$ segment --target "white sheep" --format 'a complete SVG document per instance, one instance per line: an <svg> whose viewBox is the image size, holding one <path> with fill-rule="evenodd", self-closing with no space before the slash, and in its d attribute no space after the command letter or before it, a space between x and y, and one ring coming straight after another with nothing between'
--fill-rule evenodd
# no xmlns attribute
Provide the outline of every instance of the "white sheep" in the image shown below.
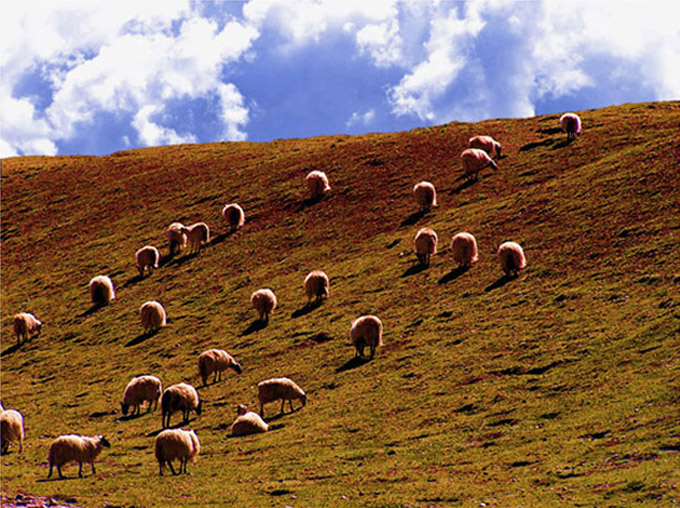
<svg viewBox="0 0 680 508"><path fill-rule="evenodd" d="M19 453L21 453L23 449L23 443L25 436L24 417L18 410L9 409L0 411L0 449L4 455L8 450L10 443L18 443L19 447Z"/></svg>
<svg viewBox="0 0 680 508"><path fill-rule="evenodd" d="M17 341L18 346L30 338L39 337L43 323L32 314L24 312L15 314L14 319L14 331Z"/></svg>
<svg viewBox="0 0 680 508"><path fill-rule="evenodd" d="M574 113L565 113L560 117L559 122L560 126L565 133L567 133L568 141L574 140L576 136L580 136L581 126L581 121L579 116Z"/></svg>
<svg viewBox="0 0 680 508"><path fill-rule="evenodd" d="M451 248L454 260L458 265L460 267L470 267L478 261L478 249L475 237L471 234L466 232L462 232L453 236L451 244Z"/></svg>
<svg viewBox="0 0 680 508"><path fill-rule="evenodd" d="M469 139L469 147L483 150L490 155L492 155L494 150L496 151L496 157L500 158L501 155L502 145L490 136L483 135L481 136L475 136Z"/></svg>
<svg viewBox="0 0 680 508"><path fill-rule="evenodd" d="M415 185L413 189L413 195L416 202L419 206L421 211L428 211L433 207L437 207L436 191L434 185L426 180Z"/></svg>
<svg viewBox="0 0 680 508"><path fill-rule="evenodd" d="M145 333L150 333L159 329L167 324L167 320L166 313L162 305L156 301L146 301L140 308L140 319Z"/></svg>
<svg viewBox="0 0 680 508"><path fill-rule="evenodd" d="M252 294L250 300L252 305L258 313L260 321L268 322L269 318L269 315L273 313L278 304L277 299L273 291L269 289L259 289Z"/></svg>
<svg viewBox="0 0 680 508"><path fill-rule="evenodd" d="M267 432L269 428L268 424L263 420L261 416L254 412L248 410L247 406L243 404L239 406L237 411L239 415L232 424L230 428L231 432L231 435L235 437L249 435L258 433Z"/></svg>
<svg viewBox="0 0 680 508"><path fill-rule="evenodd" d="M229 368L241 375L242 371L240 364L230 355L226 351L218 349L209 349L200 354L198 360L198 367L204 386L206 386L208 376L214 373L213 383L220 381L222 372Z"/></svg>
<svg viewBox="0 0 680 508"><path fill-rule="evenodd" d="M124 392L121 408L123 415L127 415L130 407L132 407L131 415L138 414L141 410L141 404L148 400L147 412L151 411L153 405L155 410L157 407L159 399L163 392L163 387L162 382L158 377L151 375L142 375L134 377L128 384Z"/></svg>
<svg viewBox="0 0 680 508"><path fill-rule="evenodd" d="M173 475L181 474L182 472L187 473L187 464L190 460L193 464L200 451L200 442L195 431L191 430L175 429L168 429L159 433L155 438L154 447L155 456L159 463L159 475L163 476L164 465L167 464ZM171 461L179 459L180 463L179 472L175 472Z"/></svg>
<svg viewBox="0 0 680 508"><path fill-rule="evenodd" d="M324 195L330 188L329 182L327 177L325 173L320 171L315 171L310 172L306 177L306 183L312 199L320 197Z"/></svg>
<svg viewBox="0 0 680 508"><path fill-rule="evenodd" d="M153 246L148 245L137 250L135 254L136 264L140 277L144 277L144 272L147 271L151 274L153 273L153 269L159 267L160 258L160 254L157 248Z"/></svg>
<svg viewBox="0 0 680 508"><path fill-rule="evenodd" d="M63 435L55 439L50 445L48 458L49 464L49 469L48 478L52 476L53 466L56 466L60 478L65 478L62 474L61 467L65 464L71 462L79 462L79 467L78 476L82 478L82 466L83 462L91 464L93 476L96 472L94 462L97 457L101 452L103 447L110 448L110 443L103 435L98 435L94 437L75 435Z"/></svg>
<svg viewBox="0 0 680 508"><path fill-rule="evenodd" d="M169 226L167 230L167 234L169 245L169 253L171 256L182 249L186 247L187 241L187 235L182 231L186 228L182 223L178 222L174 222Z"/></svg>
<svg viewBox="0 0 680 508"><path fill-rule="evenodd" d="M461 154L461 162L466 175L469 181L477 180L479 171L488 166L492 166L495 170L499 169L497 165L484 150L473 148L464 150Z"/></svg>
<svg viewBox="0 0 680 508"><path fill-rule="evenodd" d="M262 381L257 385L258 389L258 397L260 405L260 415L264 418L264 404L282 399L281 414L284 410L285 400L289 401L291 412L293 409L292 400L301 399L303 408L306 404L306 394L297 384L288 378L285 377L281 378L274 378Z"/></svg>
<svg viewBox="0 0 680 508"><path fill-rule="evenodd" d="M307 275L304 281L304 287L308 300L308 306L313 298L315 298L317 302L321 302L325 298L329 298L329 278L325 272L318 270L314 270Z"/></svg>
<svg viewBox="0 0 680 508"><path fill-rule="evenodd" d="M108 276L100 275L93 278L92 279L89 284L89 289L92 303L96 306L102 306L110 304L116 297L114 286L111 280Z"/></svg>
<svg viewBox="0 0 680 508"><path fill-rule="evenodd" d="M383 345L383 325L381 321L377 316L371 315L366 315L358 318L352 322L350 333L350 339L356 350L355 358L357 356L364 358L364 350L367 345L371 349L370 358L373 358L377 347Z"/></svg>
<svg viewBox="0 0 680 508"><path fill-rule="evenodd" d="M222 216L232 232L238 228L243 226L245 222L245 217L244 212L241 206L235 203L231 204L227 204L222 211Z"/></svg>
<svg viewBox="0 0 680 508"><path fill-rule="evenodd" d="M201 248L210 241L210 231L208 225L203 222L199 222L187 227L183 227L181 230L187 237L190 247L190 253L200 252Z"/></svg>
<svg viewBox="0 0 680 508"><path fill-rule="evenodd" d="M195 411L197 415L201 415L202 409L202 403L195 388L188 384L184 383L180 383L168 387L164 392L161 399L162 419L162 428L170 427L170 419L172 414L179 411L183 412L183 421L188 423L190 411Z"/></svg>
<svg viewBox="0 0 680 508"><path fill-rule="evenodd" d="M424 266L429 266L431 257L436 254L437 250L438 237L433 229L425 227L418 231L414 239L416 254L420 264Z"/></svg>
<svg viewBox="0 0 680 508"><path fill-rule="evenodd" d="M517 276L520 270L525 268L526 264L526 260L524 252L522 248L518 243L509 241L510 242L505 242L500 245L497 253L499 261L503 270L507 276Z"/></svg>

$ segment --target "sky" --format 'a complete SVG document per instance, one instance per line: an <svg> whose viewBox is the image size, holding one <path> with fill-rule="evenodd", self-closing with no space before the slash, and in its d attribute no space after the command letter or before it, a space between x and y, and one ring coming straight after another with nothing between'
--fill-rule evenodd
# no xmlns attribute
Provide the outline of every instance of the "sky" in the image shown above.
<svg viewBox="0 0 680 508"><path fill-rule="evenodd" d="M322 135L398 131L456 121L472 122L490 118L514 118L594 108L632 102L680 99L680 1L644 1L583 2L470 0L466 2L365 0L360 1L252 0L245 2L169 1L68 1L0 0L0 158L21 155L102 155L137 147L223 141L266 141Z"/></svg>

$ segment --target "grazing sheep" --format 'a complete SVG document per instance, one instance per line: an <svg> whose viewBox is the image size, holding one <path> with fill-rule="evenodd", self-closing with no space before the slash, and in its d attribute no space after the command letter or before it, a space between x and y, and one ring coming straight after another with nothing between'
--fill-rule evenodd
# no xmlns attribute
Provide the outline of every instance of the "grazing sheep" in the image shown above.
<svg viewBox="0 0 680 508"><path fill-rule="evenodd" d="M244 212L241 206L235 203L224 206L222 212L222 216L232 232L238 228L243 226L245 222L245 217Z"/></svg>
<svg viewBox="0 0 680 508"><path fill-rule="evenodd" d="M188 227L182 227L181 231L186 235L190 246L190 253L200 252L201 248L210 241L210 233L208 225L202 222L198 222Z"/></svg>
<svg viewBox="0 0 680 508"><path fill-rule="evenodd" d="M39 337L43 323L32 314L23 312L15 314L14 319L14 331L17 341L17 345L20 345L30 338Z"/></svg>
<svg viewBox="0 0 680 508"><path fill-rule="evenodd" d="M202 409L202 404L194 387L185 383L180 383L168 387L164 392L161 399L162 417L162 428L170 427L170 418L172 414L181 410L183 414L183 422L188 422L190 411L195 411L197 415L201 415Z"/></svg>
<svg viewBox="0 0 680 508"><path fill-rule="evenodd" d="M285 401L288 399L291 411L293 410L292 400L301 399L303 408L306 404L306 394L297 384L288 378L282 378L274 378L263 381L257 384L258 390L258 397L260 405L260 415L264 418L264 404L282 399L281 413L284 412Z"/></svg>
<svg viewBox="0 0 680 508"><path fill-rule="evenodd" d="M110 444L104 436L98 435L94 437L75 435L62 435L54 440L50 445L48 458L49 464L49 469L48 478L52 476L53 466L56 466L60 478L65 478L62 474L61 467L68 462L79 462L79 467L78 476L82 478L82 462L90 463L92 467L92 474L96 474L94 462L104 447L109 448Z"/></svg>
<svg viewBox="0 0 680 508"><path fill-rule="evenodd" d="M230 355L226 351L218 349L209 349L200 354L198 360L198 367L204 386L207 386L207 379L210 374L214 372L213 384L218 380L221 381L221 373L228 368L232 369L240 375L242 371L240 364Z"/></svg>
<svg viewBox="0 0 680 508"><path fill-rule="evenodd" d="M469 139L469 148L481 149L490 155L492 155L494 150L496 151L496 157L500 158L501 155L502 145L490 136L476 136Z"/></svg>
<svg viewBox="0 0 680 508"><path fill-rule="evenodd" d="M95 306L102 306L110 304L116 297L114 286L111 280L108 276L100 275L92 279L89 284L89 289L92 302Z"/></svg>
<svg viewBox="0 0 680 508"><path fill-rule="evenodd" d="M526 267L526 259L522 248L517 242L505 242L499 246L498 253L498 258L502 268L506 275L507 276L517 276L520 270Z"/></svg>
<svg viewBox="0 0 680 508"><path fill-rule="evenodd" d="M239 406L237 411L239 415L231 426L231 435L235 437L265 432L268 431L269 427L267 423L256 413L248 410L247 406L243 404Z"/></svg>
<svg viewBox="0 0 680 508"><path fill-rule="evenodd" d="M414 198L420 208L420 211L428 211L433 207L438 207L437 203L435 187L431 182L424 181L414 185L413 192Z"/></svg>
<svg viewBox="0 0 680 508"><path fill-rule="evenodd" d="M493 167L494 171L498 169L497 165L484 150L473 148L464 150L461 154L461 160L463 168L468 179L468 181L473 181L478 179L478 175L480 170L488 166Z"/></svg>
<svg viewBox="0 0 680 508"><path fill-rule="evenodd" d="M191 430L175 429L169 429L161 432L157 435L154 444L154 448L155 456L159 463L159 475L163 476L164 465L167 464L173 475L181 474L182 472L187 473L187 464L190 460L194 464L197 455L200 453L200 442L195 431ZM172 461L178 459L180 462L179 472L177 474L172 465Z"/></svg>
<svg viewBox="0 0 680 508"><path fill-rule="evenodd" d="M154 411L157 407L158 401L163 392L162 382L158 377L150 375L135 376L128 384L124 392L121 408L123 415L127 415L131 405L132 409L131 415L139 414L142 402L148 401L147 412L151 411L152 405L154 405Z"/></svg>
<svg viewBox="0 0 680 508"><path fill-rule="evenodd" d="M325 298L329 298L329 279L325 272L318 270L314 270L307 275L304 281L304 286L308 300L308 306L313 298L316 298L316 302L319 303Z"/></svg>
<svg viewBox="0 0 680 508"><path fill-rule="evenodd" d="M141 277L143 277L146 269L151 275L154 268L159 268L160 254L157 248L149 245L147 245L137 250L135 255L137 268Z"/></svg>
<svg viewBox="0 0 680 508"><path fill-rule="evenodd" d="M187 243L187 236L184 232L185 227L182 223L178 222L174 222L168 227L167 232L168 239L169 245L169 253L171 257L175 252L179 253L181 249L185 248Z"/></svg>
<svg viewBox="0 0 680 508"><path fill-rule="evenodd" d="M25 435L24 419L21 413L16 410L10 409L0 411L0 450L4 455L8 450L10 443L19 443L19 453L21 453L23 449L23 442Z"/></svg>
<svg viewBox="0 0 680 508"><path fill-rule="evenodd" d="M371 352L370 356L371 360L374 356L376 348L383 345L382 335L383 333L383 325L380 319L373 315L366 315L358 318L352 322L350 333L350 339L356 350L355 358L357 356L364 358L364 348L368 346Z"/></svg>
<svg viewBox="0 0 680 508"><path fill-rule="evenodd" d="M414 242L417 256L420 264L424 266L429 266L431 257L436 254L438 238L435 231L426 227L419 230L414 238Z"/></svg>
<svg viewBox="0 0 680 508"><path fill-rule="evenodd" d="M269 289L259 289L252 294L250 299L251 303L257 312L258 312L260 321L268 322L269 318L269 315L273 313L277 306L277 299L273 291Z"/></svg>
<svg viewBox="0 0 680 508"><path fill-rule="evenodd" d="M461 232L452 237L451 248L453 255L454 261L457 262L459 267L470 267L478 261L478 250L476 240L472 234L465 232Z"/></svg>
<svg viewBox="0 0 680 508"><path fill-rule="evenodd" d="M156 301L146 301L140 308L140 319L145 333L150 333L159 329L167 324L166 313L162 305Z"/></svg>
<svg viewBox="0 0 680 508"><path fill-rule="evenodd" d="M576 136L580 136L581 126L581 121L579 116L574 113L566 113L561 116L559 120L560 126L565 133L567 133L567 137L568 141L574 140Z"/></svg>
<svg viewBox="0 0 680 508"><path fill-rule="evenodd" d="M310 193L311 199L322 197L330 188L329 182L327 177L325 173L320 171L311 171L306 177L306 183Z"/></svg>

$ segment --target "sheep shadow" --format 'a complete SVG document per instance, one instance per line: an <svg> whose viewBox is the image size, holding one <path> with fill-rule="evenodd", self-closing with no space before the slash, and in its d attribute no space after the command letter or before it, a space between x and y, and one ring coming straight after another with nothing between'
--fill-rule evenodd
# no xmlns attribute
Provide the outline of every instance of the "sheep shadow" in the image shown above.
<svg viewBox="0 0 680 508"><path fill-rule="evenodd" d="M87 317L95 313L105 306L107 306L103 304L93 304L90 308L85 311L77 316L78 318L82 318Z"/></svg>
<svg viewBox="0 0 680 508"><path fill-rule="evenodd" d="M305 315L310 313L314 310L318 308L322 305L322 301L315 301L306 304L301 308L294 311L291 315L292 318L297 318Z"/></svg>
<svg viewBox="0 0 680 508"><path fill-rule="evenodd" d="M551 135L556 134L562 132L562 129L559 127L555 127L553 128L547 128L539 129L535 132L542 134L546 134Z"/></svg>
<svg viewBox="0 0 680 508"><path fill-rule="evenodd" d="M17 343L5 349L0 355L0 357L5 357L3 356L9 355L15 352L20 349L23 344L19 344Z"/></svg>
<svg viewBox="0 0 680 508"><path fill-rule="evenodd" d="M508 283L516 278L516 276L503 275L493 283L486 287L484 291L487 292L502 287Z"/></svg>
<svg viewBox="0 0 680 508"><path fill-rule="evenodd" d="M145 332L139 335L125 344L125 347L131 347L139 344L147 340L156 335L159 331L157 330L155 331L149 332Z"/></svg>
<svg viewBox="0 0 680 508"><path fill-rule="evenodd" d="M234 231L229 231L213 237L210 243L210 245L217 245L222 243L228 238L235 234L237 230L232 230Z"/></svg>
<svg viewBox="0 0 680 508"><path fill-rule="evenodd" d="M464 266L459 266L443 276L438 281L439 285L445 284L456 279L468 271L469 271L470 267Z"/></svg>
<svg viewBox="0 0 680 508"><path fill-rule="evenodd" d="M138 274L128 279L123 285L124 288L134 285L140 282L144 279L144 277Z"/></svg>
<svg viewBox="0 0 680 508"><path fill-rule="evenodd" d="M246 336L259 331L267 327L269 321L263 321L259 319L255 319L241 334L241 336Z"/></svg>
<svg viewBox="0 0 680 508"><path fill-rule="evenodd" d="M186 425L190 424L192 420L189 417L189 420L185 421L181 420L177 423L173 425L171 425L165 428L158 429L154 431L152 431L146 434L146 437L155 437L159 434L165 430L172 429L176 429L181 428Z"/></svg>
<svg viewBox="0 0 680 508"><path fill-rule="evenodd" d="M370 359L363 358L358 356L355 356L336 369L336 373L339 373L351 370L359 367L367 363L369 363Z"/></svg>
<svg viewBox="0 0 680 508"><path fill-rule="evenodd" d="M453 195L457 194L476 183L479 180L473 180L467 179L464 181L455 188L451 190L448 194Z"/></svg>
<svg viewBox="0 0 680 508"><path fill-rule="evenodd" d="M301 203L300 206L297 211L301 211L305 209L306 208L313 206L317 204L323 199L323 195L320 196L312 197L304 199Z"/></svg>
<svg viewBox="0 0 680 508"><path fill-rule="evenodd" d="M575 141L575 139L569 140L570 139L565 139L560 142L554 144L551 149L554 150L566 147Z"/></svg>
<svg viewBox="0 0 680 508"><path fill-rule="evenodd" d="M424 265L419 263L410 267L402 273L401 277L403 278L406 277L414 275L420 273L428 268L428 265Z"/></svg>
<svg viewBox="0 0 680 508"><path fill-rule="evenodd" d="M414 225L422 218L427 214L427 210L421 210L416 212L415 212L402 221L399 227L401 228Z"/></svg>
<svg viewBox="0 0 680 508"><path fill-rule="evenodd" d="M554 144L556 140L552 139L547 139L545 140L526 144L519 148L519 151L522 152L531 150L535 148L543 146L548 147Z"/></svg>
<svg viewBox="0 0 680 508"><path fill-rule="evenodd" d="M89 476L94 476L83 473L83 477L79 478L77 475L72 477L65 476L61 478L57 474L51 478L42 478L35 481L38 483L45 483L61 481L65 481L82 480Z"/></svg>
<svg viewBox="0 0 680 508"><path fill-rule="evenodd" d="M183 256L180 258L173 259L172 261L167 263L168 266L172 265L171 264L180 266L189 261L197 257L200 253L200 251L198 252L188 253Z"/></svg>

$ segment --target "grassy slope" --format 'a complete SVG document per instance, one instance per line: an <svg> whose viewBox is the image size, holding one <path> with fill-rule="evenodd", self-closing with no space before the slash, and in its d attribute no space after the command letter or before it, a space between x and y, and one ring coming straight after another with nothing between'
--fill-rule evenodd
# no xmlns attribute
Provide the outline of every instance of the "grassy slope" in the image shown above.
<svg viewBox="0 0 680 508"><path fill-rule="evenodd" d="M555 116L447 125L401 133L252 143L225 143L143 149L99 157L18 158L2 160L2 403L25 413L28 436L23 456L12 453L2 458L2 490L74 498L80 505L206 506L232 502L237 506L401 506L406 505L588 506L671 505L679 502L680 376L679 144L680 103L635 104L581 112L585 133L574 143L566 146ZM117 405L132 374L157 373L167 385L184 380L199 386L196 356L209 347L224 347L244 364L243 374L199 391L208 406L189 426L198 430L204 448L190 476L159 481L151 444L160 424L160 412L121 422ZM256 403L255 382L281 374L291 377L309 392L305 410L273 420L274 432L236 440L226 437L238 403ZM135 281L134 251L149 242L165 249L165 227L172 221L207 221L218 238L197 258L182 257L142 281ZM66 432L108 435L113 445L100 456L96 478L44 482L49 440ZM490 133L505 144L499 172L485 171L477 184L465 186L457 158L471 134ZM343 370L354 354L347 337L351 320L364 313L377 313L385 323L385 344L371 363ZM462 229L474 233L480 246L480 262L467 273L457 275L447 249L451 236ZM524 245L529 265L519 278L504 285L494 254L497 244L512 239ZM258 287L273 287L281 305L266 329L247 334L255 316L247 298ZM440 251L427 271L413 271L412 236L426 224L439 233ZM302 316L304 275L321 268L331 276L331 299ZM141 341L138 308L146 299L159 299L167 309L170 325L154 337ZM10 316L26 309L48 323L40 339L15 350ZM88 315L87 282L99 273L111 275L119 292L115 304ZM304 175L313 168L327 172L333 191L321 203L303 207ZM425 178L437 186L440 207L420 218L413 216L412 185ZM237 201L246 211L247 227L228 237L219 215L222 205ZM323 331L332 339L319 344L310 339Z"/></svg>

